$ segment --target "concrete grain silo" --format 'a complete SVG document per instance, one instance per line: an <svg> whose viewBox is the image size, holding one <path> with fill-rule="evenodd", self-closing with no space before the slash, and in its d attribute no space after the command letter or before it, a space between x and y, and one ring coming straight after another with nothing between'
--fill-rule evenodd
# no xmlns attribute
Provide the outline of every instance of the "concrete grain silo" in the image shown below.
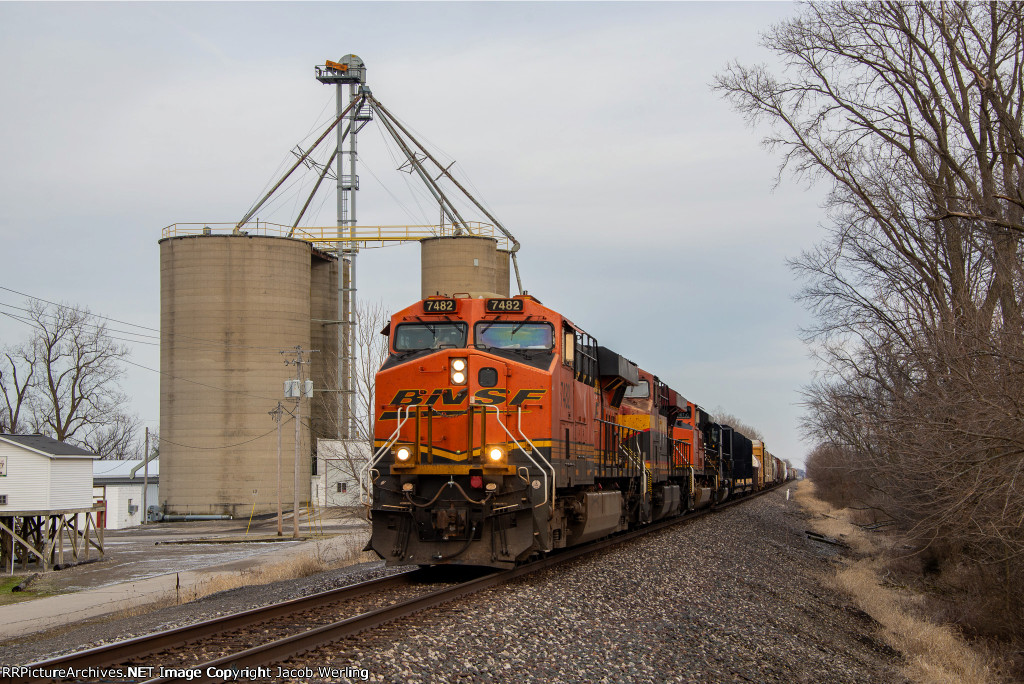
<svg viewBox="0 0 1024 684"><path fill-rule="evenodd" d="M467 293L471 296L509 297L509 253L498 250L496 238L473 236L447 236L421 240L421 297L444 295L450 296L460 293Z"/></svg>
<svg viewBox="0 0 1024 684"><path fill-rule="evenodd" d="M495 256L495 266L496 270L495 275L495 292L507 297L510 293L510 275L511 251L498 249Z"/></svg>
<svg viewBox="0 0 1024 684"><path fill-rule="evenodd" d="M336 388L337 308L337 261L304 241L282 237L238 235L191 235L160 240L161 298L161 376L160 409L161 503L168 514L227 514L238 517L276 511L278 454L274 420L268 414L281 400L288 411L294 410L294 400L283 399L283 381L295 377L295 367L283 363L296 355L279 353L297 347L322 350L307 357L312 363L303 368L305 379L313 378L317 390ZM302 403L303 422L300 467L300 501L307 502L310 494L310 412L314 432L332 436L337 393L319 391ZM293 501L294 425L282 423L282 499L289 510Z"/></svg>

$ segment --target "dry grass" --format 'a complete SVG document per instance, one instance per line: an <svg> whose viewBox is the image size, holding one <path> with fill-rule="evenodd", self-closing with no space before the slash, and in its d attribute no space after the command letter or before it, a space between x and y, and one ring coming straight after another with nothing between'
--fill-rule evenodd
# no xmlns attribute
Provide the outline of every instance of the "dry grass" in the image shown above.
<svg viewBox="0 0 1024 684"><path fill-rule="evenodd" d="M313 550L306 554L275 563L258 565L239 572L219 572L214 574L207 580L191 587L181 595L177 603L186 603L216 593L244 586L253 586L300 578L362 562L377 560L375 555L361 551L364 541L347 537L342 540L330 539L317 541Z"/></svg>
<svg viewBox="0 0 1024 684"><path fill-rule="evenodd" d="M858 606L880 624L884 641L903 654L906 659L904 674L913 681L939 684L976 683L995 682L993 665L988 655L977 652L963 641L953 626L936 624L914 616L904 607L907 602L899 591L880 585L878 572L880 561L873 559L861 559L837 571L832 584L853 598Z"/></svg>
<svg viewBox="0 0 1024 684"><path fill-rule="evenodd" d="M846 542L858 554L870 555L878 551L878 542L876 538L871 538L859 527L852 523L849 509L836 509L826 502L816 497L814 483L807 479L803 479L797 484L793 498L811 515L810 526L815 532Z"/></svg>
<svg viewBox="0 0 1024 684"><path fill-rule="evenodd" d="M848 542L858 558L846 559L829 583L850 596L858 607L879 623L881 639L905 656L904 674L910 681L932 684L980 684L999 681L993 656L965 642L956 628L946 624L938 624L914 615L915 609L927 600L923 595L884 586L879 576L885 562L884 552L892 543L888 537L876 534L869 535L851 522L856 512L845 509L836 509L815 497L813 483L804 479L797 487L795 498L811 516L810 525L814 531Z"/></svg>

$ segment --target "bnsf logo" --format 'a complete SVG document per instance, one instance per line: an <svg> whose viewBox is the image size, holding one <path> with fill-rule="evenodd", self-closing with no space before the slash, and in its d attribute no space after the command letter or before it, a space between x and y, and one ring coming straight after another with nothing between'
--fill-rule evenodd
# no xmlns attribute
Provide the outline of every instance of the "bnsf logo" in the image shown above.
<svg viewBox="0 0 1024 684"><path fill-rule="evenodd" d="M425 389L411 389L399 390L387 404L397 406L433 406L437 405L446 406L457 406L465 402L468 395L468 389L455 390L446 388L434 390L428 393ZM507 401L509 406L519 406L528 401L538 400L544 396L546 389L525 389L519 390L509 399L509 393L508 389L494 388L475 391L473 403L479 405L492 405L501 404Z"/></svg>

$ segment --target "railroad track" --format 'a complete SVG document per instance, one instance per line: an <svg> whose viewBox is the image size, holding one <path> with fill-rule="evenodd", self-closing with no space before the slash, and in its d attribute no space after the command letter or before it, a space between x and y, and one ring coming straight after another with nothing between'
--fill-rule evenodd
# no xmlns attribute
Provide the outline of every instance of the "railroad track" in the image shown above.
<svg viewBox="0 0 1024 684"><path fill-rule="evenodd" d="M25 676L12 677L13 682L63 681L81 679L77 674L61 675L61 671L79 672L92 667L90 679L101 678L159 684L178 682L219 682L237 678L271 678L269 671L258 669L412 614L554 566L567 561L639 538L643 535L731 507L772 490L767 489L760 492L582 546L565 549L537 561L510 570L490 572L482 576L440 588L432 588L428 582L438 574L431 569L414 570L305 597L31 664ZM386 592L392 602L340 620L323 621L323 615L342 606ZM244 649L239 646L261 642ZM145 662L161 662L157 667Z"/></svg>
<svg viewBox="0 0 1024 684"><path fill-rule="evenodd" d="M294 622L300 622L307 627L321 616L348 606L383 601L385 596L409 592L429 579L430 573L422 570L413 570L347 586L182 627L111 644L33 664L27 667L43 670L82 669L92 668L111 669L134 666L146 668L140 659L167 658L168 667L189 667L203 663L195 657L218 648L231 652L239 650L238 643L253 643L256 637L263 641L273 640L295 631ZM202 649L190 649L184 658L179 655L184 646L202 643ZM38 681L49 678L31 675L14 681ZM336 622L337 616L327 619L319 618L320 625Z"/></svg>

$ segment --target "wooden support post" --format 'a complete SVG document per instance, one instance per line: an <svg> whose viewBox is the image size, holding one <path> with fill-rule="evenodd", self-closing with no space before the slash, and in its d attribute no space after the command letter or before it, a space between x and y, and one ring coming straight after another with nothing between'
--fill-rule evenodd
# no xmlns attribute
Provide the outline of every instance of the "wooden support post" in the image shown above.
<svg viewBox="0 0 1024 684"><path fill-rule="evenodd" d="M88 558L90 552L89 547L90 545L98 550L102 559L103 552L100 528L98 527L97 522L92 512L88 512L83 515L85 515L85 538L86 558ZM100 543L98 543L91 538L92 534L96 536Z"/></svg>
<svg viewBox="0 0 1024 684"><path fill-rule="evenodd" d="M48 570L52 568L53 560L53 534L54 516L45 516L46 525L45 532L45 542L43 550L44 564L44 569Z"/></svg>
<svg viewBox="0 0 1024 684"><path fill-rule="evenodd" d="M40 570L50 570L55 565L73 564L89 560L92 549L98 551L101 559L104 555L102 528L98 527L97 508L87 508L50 511L13 511L8 515L0 516L0 572L12 572L19 561L23 569L28 570L34 555L38 560ZM64 552L65 540L69 544L70 558L65 558ZM79 516L85 517L79 522Z"/></svg>
<svg viewBox="0 0 1024 684"><path fill-rule="evenodd" d="M6 530L13 524L11 517L2 517L0 520L0 527L4 527L0 532L0 571L6 572L9 566L13 573L13 538Z"/></svg>
<svg viewBox="0 0 1024 684"><path fill-rule="evenodd" d="M89 534L91 518L88 514L85 514L84 528L82 532L82 538L84 557L85 560L89 560L90 551L89 544ZM76 522L78 521L79 515L75 515Z"/></svg>
<svg viewBox="0 0 1024 684"><path fill-rule="evenodd" d="M96 527L97 537L99 541L99 546L100 554L101 558L104 557L104 527L98 524L98 511L95 515L97 516L96 519L97 524Z"/></svg>
<svg viewBox="0 0 1024 684"><path fill-rule="evenodd" d="M79 553L78 543L79 539L78 524L77 515L71 517L69 526L68 527L70 539L72 544L73 560L77 560Z"/></svg>
<svg viewBox="0 0 1024 684"><path fill-rule="evenodd" d="M15 521L14 527L10 527L0 522L0 530L10 534L15 545L15 549L20 545L24 551L21 556L24 568L27 569L29 555L33 554L43 560L42 554L38 550L33 547L31 543L23 537L24 522L22 528L22 535L14 531L17 529L17 524Z"/></svg>

